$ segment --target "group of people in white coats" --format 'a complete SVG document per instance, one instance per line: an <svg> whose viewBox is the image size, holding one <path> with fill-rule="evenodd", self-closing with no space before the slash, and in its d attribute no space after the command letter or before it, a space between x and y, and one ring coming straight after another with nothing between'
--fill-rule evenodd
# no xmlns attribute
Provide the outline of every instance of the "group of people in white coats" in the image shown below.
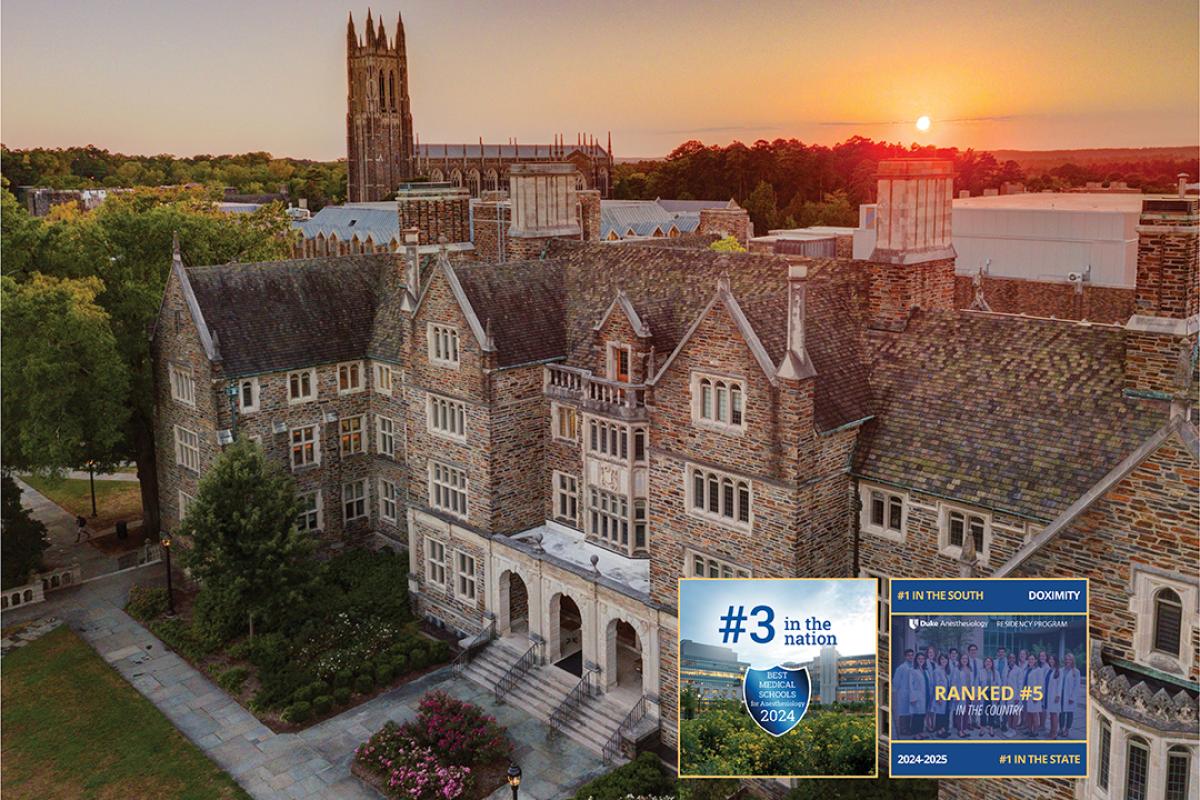
<svg viewBox="0 0 1200 800"><path fill-rule="evenodd" d="M1011 655L1001 646L994 657L979 657L977 644L970 644L962 653L956 647L940 653L932 644L921 651L905 650L904 659L893 672L891 689L894 723L893 737L899 739L952 738L1069 738L1077 706L1082 708L1084 683L1072 652L1065 653L1060 664L1056 655L1023 650ZM1012 687L1011 700L983 700L947 699L953 696L963 697L968 689L993 686L996 697L1001 697L1003 687Z"/></svg>

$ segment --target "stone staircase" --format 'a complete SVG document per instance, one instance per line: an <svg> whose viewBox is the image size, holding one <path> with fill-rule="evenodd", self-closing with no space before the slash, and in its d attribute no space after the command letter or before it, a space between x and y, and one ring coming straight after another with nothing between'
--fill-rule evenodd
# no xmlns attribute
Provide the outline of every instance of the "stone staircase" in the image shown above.
<svg viewBox="0 0 1200 800"><path fill-rule="evenodd" d="M548 721L553 711L575 686L579 679L570 673L552 665L534 666L502 699L544 721ZM623 720L629 709L623 708L604 694L588 697L563 725L562 732L574 741L601 756L605 744ZM461 674L483 688L493 690L508 670L522 655L503 640L496 640L476 654ZM627 759L618 756L615 763L625 763Z"/></svg>

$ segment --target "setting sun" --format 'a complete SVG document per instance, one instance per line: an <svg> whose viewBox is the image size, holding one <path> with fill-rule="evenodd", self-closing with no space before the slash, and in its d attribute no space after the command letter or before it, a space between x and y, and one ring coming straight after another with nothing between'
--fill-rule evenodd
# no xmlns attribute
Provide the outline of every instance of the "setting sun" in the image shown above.
<svg viewBox="0 0 1200 800"><path fill-rule="evenodd" d="M928 131L930 129L931 123L930 117L926 116L920 116L916 122L916 127L919 131L924 132Z"/></svg>

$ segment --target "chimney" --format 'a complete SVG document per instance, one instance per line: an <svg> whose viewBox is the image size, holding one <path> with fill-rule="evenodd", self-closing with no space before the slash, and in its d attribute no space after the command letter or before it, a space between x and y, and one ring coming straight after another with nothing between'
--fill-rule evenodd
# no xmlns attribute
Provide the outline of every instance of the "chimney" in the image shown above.
<svg viewBox="0 0 1200 800"><path fill-rule="evenodd" d="M401 234L405 263L405 290L400 309L411 314L415 310L419 289L420 278L419 253L418 247L420 232L418 227L411 227L403 230Z"/></svg>
<svg viewBox="0 0 1200 800"><path fill-rule="evenodd" d="M805 347L806 295L807 265L791 264L788 269L787 349L777 370L778 377L788 380L798 380L813 377L816 373Z"/></svg>
<svg viewBox="0 0 1200 800"><path fill-rule="evenodd" d="M1135 313L1126 324L1125 349L1125 387L1127 392L1136 396L1167 400L1187 394L1193 371L1191 360L1192 345L1200 328L1200 198L1168 196L1144 199L1137 230L1138 242L1135 299Z"/></svg>
<svg viewBox="0 0 1200 800"><path fill-rule="evenodd" d="M946 159L893 159L880 162L877 175L876 245L868 260L871 285L869 299L872 328L885 330L903 330L914 310L948 310L953 308L955 253L952 240L953 162Z"/></svg>
<svg viewBox="0 0 1200 800"><path fill-rule="evenodd" d="M1186 197L1188 173L1182 172L1177 175L1177 185L1179 197Z"/></svg>

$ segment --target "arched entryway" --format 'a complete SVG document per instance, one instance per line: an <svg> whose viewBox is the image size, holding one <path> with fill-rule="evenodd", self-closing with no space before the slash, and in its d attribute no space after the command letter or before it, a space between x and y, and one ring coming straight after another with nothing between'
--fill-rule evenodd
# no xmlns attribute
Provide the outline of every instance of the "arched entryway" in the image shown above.
<svg viewBox="0 0 1200 800"><path fill-rule="evenodd" d="M522 578L516 572L506 571L499 578L499 609L500 613L499 628L501 634L527 634L529 630L529 598L527 586Z"/></svg>
<svg viewBox="0 0 1200 800"><path fill-rule="evenodd" d="M583 657L583 641L582 616L578 604L569 596L559 593L552 598L550 606L550 623L551 627L549 641L550 660L556 666L578 676L582 675Z"/></svg>
<svg viewBox="0 0 1200 800"><path fill-rule="evenodd" d="M635 627L624 620L614 619L608 623L605 633L605 661L604 670L608 691L628 692L631 696L640 697L643 693L644 658L643 645Z"/></svg>

